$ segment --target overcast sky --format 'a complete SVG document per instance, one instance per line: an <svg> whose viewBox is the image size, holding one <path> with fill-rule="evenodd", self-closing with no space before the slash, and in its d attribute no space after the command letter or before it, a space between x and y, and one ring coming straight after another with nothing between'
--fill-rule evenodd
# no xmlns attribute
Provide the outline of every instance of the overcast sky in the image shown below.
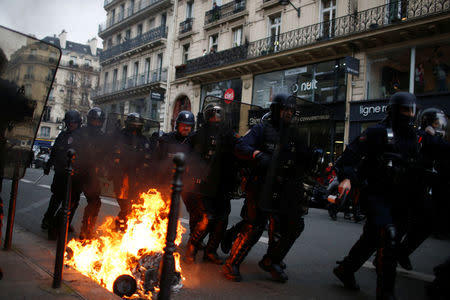
<svg viewBox="0 0 450 300"><path fill-rule="evenodd" d="M67 36L67 40L81 43L86 43L88 39L95 37L98 39L98 47L102 48L101 39L97 36L98 30L98 25L106 21L106 12L103 8L104 0L0 0L0 25L10 28L23 33L35 35L39 39L49 36L57 35L64 29L68 32Z"/></svg>

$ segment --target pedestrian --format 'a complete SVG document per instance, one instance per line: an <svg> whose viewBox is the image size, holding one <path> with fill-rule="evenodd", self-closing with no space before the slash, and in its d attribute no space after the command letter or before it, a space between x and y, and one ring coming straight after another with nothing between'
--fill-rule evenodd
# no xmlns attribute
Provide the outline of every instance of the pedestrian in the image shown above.
<svg viewBox="0 0 450 300"><path fill-rule="evenodd" d="M41 224L41 229L53 231L50 227L57 225L55 218L56 212L65 198L66 197L67 179L66 166L67 168L67 152L73 145L74 140L73 135L81 126L81 117L79 112L75 110L70 110L65 113L63 121L65 125L65 130L61 131L54 143L52 147L50 157L44 168L44 174L48 175L53 166L55 171L51 187L52 194L49 203L48 207L43 217ZM75 198L80 194L74 186L72 186L72 201L76 201ZM74 210L70 215L70 220L73 220ZM69 231L73 232L73 227L69 226ZM50 234L48 238L52 238L52 234Z"/></svg>
<svg viewBox="0 0 450 300"><path fill-rule="evenodd" d="M353 183L367 179L367 218L361 237L353 246L348 254L333 271L346 288L353 290L359 290L354 274L376 250L377 293L377 299L395 299L396 257L398 246L398 227L405 223L409 202L420 196L420 184L417 177L418 171L415 167L419 160L418 139L414 126L416 99L414 95L406 92L398 92L391 96L388 107L388 115L382 122L369 128L349 145L336 164L337 173L340 181L339 188L340 195L351 189ZM362 170L371 170L363 175L357 172Z"/></svg>
<svg viewBox="0 0 450 300"><path fill-rule="evenodd" d="M233 231L239 230L238 235L231 248L231 252L223 267L224 275L229 279L235 281L242 281L239 267L253 246L259 240L269 220L269 243L267 251L263 258L259 263L260 268L271 274L273 280L283 283L287 281L288 277L284 270L286 266L283 260L296 240L304 230L304 222L303 217L307 209L302 186L302 179L306 170L311 168L311 154L305 142L297 136L298 130L290 127L295 111L296 98L285 94L276 94L273 99L270 108L270 117L251 128L249 132L239 140L235 148L236 155L242 159L253 162L252 170L246 184L245 213L241 213L243 220L233 227Z"/></svg>

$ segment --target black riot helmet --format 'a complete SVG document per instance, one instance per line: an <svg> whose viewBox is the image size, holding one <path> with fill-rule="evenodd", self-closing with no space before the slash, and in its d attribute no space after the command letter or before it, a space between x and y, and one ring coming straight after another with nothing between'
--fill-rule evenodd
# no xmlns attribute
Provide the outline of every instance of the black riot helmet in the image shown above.
<svg viewBox="0 0 450 300"><path fill-rule="evenodd" d="M421 129L431 133L432 132L437 135L444 137L447 129L447 124L448 122L447 117L443 111L439 109L435 108L427 108L420 113L419 120ZM429 130L426 129L431 126Z"/></svg>
<svg viewBox="0 0 450 300"><path fill-rule="evenodd" d="M209 124L216 124L222 121L222 117L223 110L221 106L217 104L209 103L211 104L206 105L206 106L203 111L204 121Z"/></svg>
<svg viewBox="0 0 450 300"><path fill-rule="evenodd" d="M388 115L392 123L393 129L403 129L412 128L414 124L414 117L416 113L416 98L413 94L406 92L397 92L391 96L387 110L388 110Z"/></svg>
<svg viewBox="0 0 450 300"><path fill-rule="evenodd" d="M131 131L137 132L141 132L144 124L144 122L139 113L134 112L129 114L128 115L125 121L125 126L126 130Z"/></svg>
<svg viewBox="0 0 450 300"><path fill-rule="evenodd" d="M271 118L272 122L275 124L279 123L280 119L280 112L283 110L288 109L293 111L295 110L296 102L295 97L292 96L286 93L278 93L273 96L271 106L270 104Z"/></svg>
<svg viewBox="0 0 450 300"><path fill-rule="evenodd" d="M70 123L77 123L78 125L78 127L80 127L82 120L81 121L81 116L79 112L75 110L70 110L66 112L63 120L65 124L66 128L69 128Z"/></svg>
<svg viewBox="0 0 450 300"><path fill-rule="evenodd" d="M180 111L176 119L176 128L177 128L179 123L181 123L193 126L195 125L195 118L193 113L189 111Z"/></svg>
<svg viewBox="0 0 450 300"><path fill-rule="evenodd" d="M88 127L93 127L100 128L102 127L105 120L105 113L98 107L94 107L88 111L87 116L87 123Z"/></svg>

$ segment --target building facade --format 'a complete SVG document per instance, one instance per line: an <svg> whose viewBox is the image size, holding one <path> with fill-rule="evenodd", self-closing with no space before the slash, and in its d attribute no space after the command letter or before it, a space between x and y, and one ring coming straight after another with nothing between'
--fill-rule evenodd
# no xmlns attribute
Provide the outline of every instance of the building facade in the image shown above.
<svg viewBox="0 0 450 300"><path fill-rule="evenodd" d="M164 106L167 86L168 70L170 66L170 41L173 34L173 0L105 0L104 7L107 13L106 22L99 25L99 35L103 40L103 50L100 56L101 71L99 84L93 95L93 99L96 105L101 107L107 112L126 114L133 112L138 112L145 118L160 121L164 118Z"/></svg>
<svg viewBox="0 0 450 300"><path fill-rule="evenodd" d="M61 49L62 55L43 115L35 144L39 146L50 147L52 143L62 129L65 112L72 109L77 110L82 114L83 119L87 112L93 105L91 98L91 94L94 88L98 83L98 78L100 70L99 58L96 38L91 39L87 44L83 44L67 41L67 33L63 30L58 37L45 37L43 41L54 45ZM48 78L50 81L53 77Z"/></svg>
<svg viewBox="0 0 450 300"><path fill-rule="evenodd" d="M423 106L439 106L449 115L448 94L450 63L450 0L403 0L399 1L383 0L296 0L290 1L264 0L201 1L179 0L176 4L177 28L172 56L174 67L171 71L168 93L169 104L166 115L165 130L170 129L179 110L188 108L197 114L206 95L227 96L232 94L234 100L269 107L272 95L278 92L286 92L328 106L333 112L333 127L328 149L329 159L333 160L342 153L344 146L368 126L381 119L385 112L383 107L390 95L399 90L414 92Z"/></svg>

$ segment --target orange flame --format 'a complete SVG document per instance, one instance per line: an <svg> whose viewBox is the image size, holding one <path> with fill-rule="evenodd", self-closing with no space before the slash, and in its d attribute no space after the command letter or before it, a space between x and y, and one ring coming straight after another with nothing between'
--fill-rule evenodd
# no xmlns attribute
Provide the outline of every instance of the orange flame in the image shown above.
<svg viewBox="0 0 450 300"><path fill-rule="evenodd" d="M119 199L128 199L129 183L128 176L129 175L125 174L123 180L120 192Z"/></svg>
<svg viewBox="0 0 450 300"><path fill-rule="evenodd" d="M98 237L87 242L83 242L72 239L68 244L74 254L66 263L111 291L113 291L113 284L117 277L125 274L133 276L132 271L140 257L153 253L162 253L165 246L170 204L170 200L164 201L157 189L151 189L146 193L141 193L139 204L133 204L131 212L128 217L127 228L124 233L116 232L114 218L110 217L100 226L97 233ZM178 220L176 243L177 247L181 242L185 229ZM181 272L179 253L174 253L176 271ZM151 300L151 293L144 295Z"/></svg>

